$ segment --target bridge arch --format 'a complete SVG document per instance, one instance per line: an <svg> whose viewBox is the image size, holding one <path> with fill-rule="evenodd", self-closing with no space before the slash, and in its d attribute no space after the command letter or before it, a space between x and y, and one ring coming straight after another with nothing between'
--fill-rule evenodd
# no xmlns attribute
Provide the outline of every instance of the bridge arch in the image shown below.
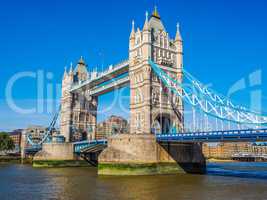
<svg viewBox="0 0 267 200"><path fill-rule="evenodd" d="M173 126L172 116L168 113L158 113L154 115L152 125L152 133L155 134L162 134L162 133L166 134L170 133Z"/></svg>

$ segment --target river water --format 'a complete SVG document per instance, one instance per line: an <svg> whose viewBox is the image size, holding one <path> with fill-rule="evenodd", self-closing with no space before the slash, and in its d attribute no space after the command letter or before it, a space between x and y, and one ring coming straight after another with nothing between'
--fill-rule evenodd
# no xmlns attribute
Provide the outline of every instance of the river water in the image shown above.
<svg viewBox="0 0 267 200"><path fill-rule="evenodd" d="M26 200L58 199L71 200L83 200L90 199L103 200L107 199L114 200L193 200L220 200L229 199L237 200L241 199L254 200L267 199L267 163L226 163L220 164L216 163L208 164L208 171L207 175L191 175L187 174L152 176L124 177L98 177L97 172L95 168L63 168L39 169L33 168L29 165L11 164L0 164L0 200L15 200L19 199Z"/></svg>

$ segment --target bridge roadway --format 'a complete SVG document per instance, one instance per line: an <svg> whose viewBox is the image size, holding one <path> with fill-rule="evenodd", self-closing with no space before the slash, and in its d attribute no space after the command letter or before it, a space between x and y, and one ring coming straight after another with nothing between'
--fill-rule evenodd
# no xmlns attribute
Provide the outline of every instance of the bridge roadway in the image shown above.
<svg viewBox="0 0 267 200"><path fill-rule="evenodd" d="M92 95L96 96L112 90L115 88L117 89L126 85L129 83L129 78L128 74L129 70L129 62L130 61L126 60L114 66L112 66L107 70L103 72L97 74L96 76L74 85L72 87L70 90L72 92L80 91L81 90L85 91L86 90L90 91L90 95Z"/></svg>
<svg viewBox="0 0 267 200"><path fill-rule="evenodd" d="M250 142L263 141L267 141L267 128L265 129L258 129L236 130L215 131L201 132L182 133L170 134L158 134L157 133L156 138L158 142L194 142L192 143L199 142ZM107 140L102 140L87 141L75 142L74 145L74 151L75 153L79 153L83 150L81 149L92 147L92 146L100 144L107 145Z"/></svg>

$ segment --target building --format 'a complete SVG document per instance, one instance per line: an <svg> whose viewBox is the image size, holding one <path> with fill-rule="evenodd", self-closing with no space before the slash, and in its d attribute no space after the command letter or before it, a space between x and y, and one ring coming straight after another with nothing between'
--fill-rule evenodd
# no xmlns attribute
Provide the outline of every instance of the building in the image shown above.
<svg viewBox="0 0 267 200"><path fill-rule="evenodd" d="M40 142L43 138L46 133L47 133L47 129L46 127L38 126L34 125L36 126L30 126L27 128L23 130L22 135L23 141L21 142L21 146L25 146L26 143L26 146L30 146L30 145L27 140L27 137L30 137L33 142L36 143Z"/></svg>
<svg viewBox="0 0 267 200"><path fill-rule="evenodd" d="M181 98L168 91L168 90L151 70L150 60L162 67L167 74L178 81L182 83L183 53L183 43L178 24L175 37L171 38L165 27L156 7L150 17L147 12L143 27L136 29L133 21L129 39L129 58L126 66L129 78L130 94L130 118L129 133L135 134L168 133L172 129L183 130L183 102ZM90 95L90 89L98 84L97 80L94 86L86 85L86 80L97 78L97 72L90 72L84 60L81 58L78 62L74 70L71 65L69 71L65 70L62 81L61 114L61 133L66 139L66 143L74 140L73 136L76 132L85 133L88 139L96 139L98 95ZM83 85L83 88L74 92L73 88L78 85Z"/></svg>
<svg viewBox="0 0 267 200"><path fill-rule="evenodd" d="M96 138L99 139L107 138L109 136L113 134L122 133L127 133L129 132L128 121L125 119L121 117L112 115L111 117L110 117L106 120L98 124L97 127Z"/></svg>
<svg viewBox="0 0 267 200"><path fill-rule="evenodd" d="M95 137L96 121L97 97L93 97L88 95L86 91L81 94L74 94L70 92L71 87L76 84L77 84L86 80L91 76L95 76L95 73L93 72L90 74L87 69L87 66L85 62L82 57L81 57L77 64L74 70L72 64L68 73L66 69L65 70L62 81L62 87L61 108L60 131L62 135L64 135L66 143L67 142L80 140L81 136L82 135L86 134L88 139Z"/></svg>
<svg viewBox="0 0 267 200"><path fill-rule="evenodd" d="M251 153L253 152L253 148L252 143L246 142L232 142L234 143L228 142L223 142L219 143L203 143L202 149L203 151L204 156L207 158L227 159L231 159L234 154L239 153Z"/></svg>
<svg viewBox="0 0 267 200"><path fill-rule="evenodd" d="M252 143L252 153L254 154L261 155L265 155L263 154L267 155L267 142L254 142L256 143Z"/></svg>
<svg viewBox="0 0 267 200"><path fill-rule="evenodd" d="M16 152L20 151L20 149L21 145L20 147L21 141L22 129L18 129L16 130L15 130L9 133L9 135L13 142L15 146L15 151L18 151Z"/></svg>
<svg viewBox="0 0 267 200"><path fill-rule="evenodd" d="M154 73L151 73L151 68L149 60L153 60L153 62L162 67L169 76L175 78L177 81L182 82L183 54L183 43L178 24L176 34L174 38L171 38L162 21L157 9L156 7L150 17L147 12L143 27L138 28L136 29L133 21L129 41L129 72L131 93L130 96L130 134L151 134L151 132L162 133L168 133L173 126L177 130L183 129L183 103L181 98L169 92Z"/></svg>

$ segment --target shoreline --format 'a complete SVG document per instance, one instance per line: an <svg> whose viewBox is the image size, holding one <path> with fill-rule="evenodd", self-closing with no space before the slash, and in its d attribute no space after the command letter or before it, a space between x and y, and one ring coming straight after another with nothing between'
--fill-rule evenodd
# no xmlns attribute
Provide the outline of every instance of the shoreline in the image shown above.
<svg viewBox="0 0 267 200"><path fill-rule="evenodd" d="M239 160L225 159L211 158L207 158L206 161L208 163L229 163L231 162L236 163L240 162L241 163L245 162L252 163L258 163L267 162L267 160L251 160L253 161L245 160Z"/></svg>
<svg viewBox="0 0 267 200"><path fill-rule="evenodd" d="M0 163L20 163L21 161L21 157L19 156L0 156Z"/></svg>
<svg viewBox="0 0 267 200"><path fill-rule="evenodd" d="M207 157L206 162L210 163L214 162L217 163L215 162L219 163L223 163L236 162L240 162L242 161L238 161L229 159L224 159L212 158L208 158Z"/></svg>

